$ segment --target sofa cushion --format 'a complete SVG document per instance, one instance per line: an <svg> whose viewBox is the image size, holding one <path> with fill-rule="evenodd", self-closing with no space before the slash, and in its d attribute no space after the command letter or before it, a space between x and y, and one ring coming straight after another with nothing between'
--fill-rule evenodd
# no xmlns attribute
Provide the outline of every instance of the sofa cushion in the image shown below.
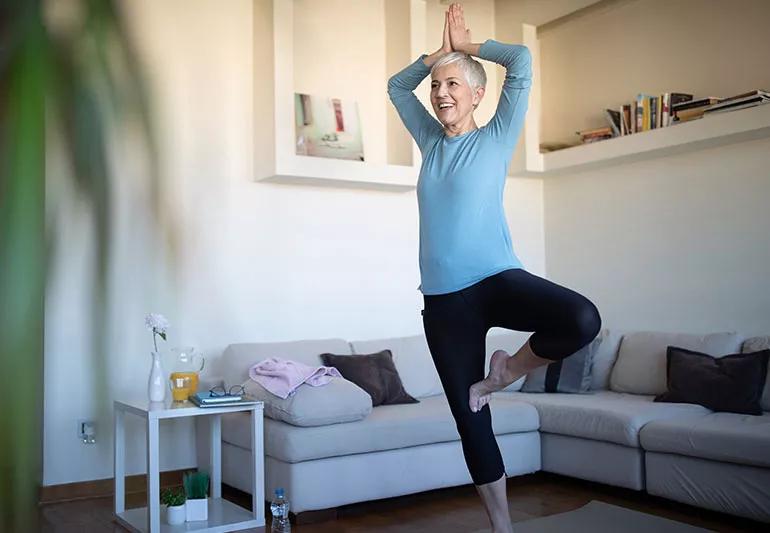
<svg viewBox="0 0 770 533"><path fill-rule="evenodd" d="M241 343L229 345L224 351L221 362L221 372L224 382L227 386L238 385L249 379L248 369L254 364L264 359L276 356L300 362L314 367L322 365L319 355L326 352L330 352L342 354L350 354L350 347L347 341L340 339L324 339L320 340L306 340L286 342L262 343Z"/></svg>
<svg viewBox="0 0 770 533"><path fill-rule="evenodd" d="M285 399L280 398L266 389L260 384L250 379L243 383L245 392L256 399L264 402L264 415L270 418L298 426L315 426L356 421L362 419L371 413L373 407L371 396L357 385L346 379L335 377L324 385L314 386L304 383L295 389L293 394Z"/></svg>
<svg viewBox="0 0 770 533"><path fill-rule="evenodd" d="M264 419L265 453L273 458L292 463L323 458L425 445L441 442L451 442L460 440L445 394L422 399L420 403L378 406L364 419L356 422L310 427L298 427L268 418ZM490 403L493 429L495 435L538 431L538 413L530 404L501 399L494 394ZM222 437L224 441L245 449L250 449L249 413L232 413L222 417Z"/></svg>
<svg viewBox="0 0 770 533"><path fill-rule="evenodd" d="M751 353L766 349L770 349L770 336L759 336L746 339L743 343L741 353ZM765 411L770 411L770 366L769 364L767 377L765 381L765 385L760 404L764 412Z"/></svg>
<svg viewBox="0 0 770 533"><path fill-rule="evenodd" d="M657 395L666 392L666 354L668 346L675 346L708 354L717 357L738 352L740 348L740 340L737 332L726 332L703 335L684 334L680 333L638 331L625 334L621 341L616 362L613 368L610 379L610 389L617 392L651 395Z"/></svg>
<svg viewBox="0 0 770 533"><path fill-rule="evenodd" d="M744 415L732 413L716 412L694 415L668 420L655 420L643 427L640 434L641 445L647 451L663 452L727 462L766 467L770 467L770 413L765 413L761 416Z"/></svg>
<svg viewBox="0 0 770 533"><path fill-rule="evenodd" d="M770 350L764 350L752 353L733 354L716 357L685 349L669 346L667 354L667 392L655 397L655 402L671 402L699 404L714 411L728 412L753 415L762 415L762 410L759 403L766 380Z"/></svg>
<svg viewBox="0 0 770 533"><path fill-rule="evenodd" d="M387 349L371 354L338 355L327 353L320 355L324 365L336 368L345 378L354 383L370 394L373 406L412 403L420 402L405 391L402 382L394 365L391 352Z"/></svg>
<svg viewBox="0 0 770 533"><path fill-rule="evenodd" d="M359 354L371 353L387 349L391 351L394 363L405 389L412 397L419 398L428 397L443 394L443 389L424 335L351 342L352 354Z"/></svg>
<svg viewBox="0 0 770 533"><path fill-rule="evenodd" d="M613 329L603 328L598 335L602 340L597 349L593 357L591 371L591 385L590 390L608 390L611 372L616 360L619 347L624 331Z"/></svg>
<svg viewBox="0 0 770 533"><path fill-rule="evenodd" d="M608 391L598 391L588 394L575 394L553 393L533 394L521 392L498 393L513 400L529 402L536 408L540 417L540 427L542 432L559 434L611 442L632 447L639 447L639 431L644 425L653 420L673 418L688 414L709 413L707 409L701 406L689 404L662 404L653 402L653 397Z"/></svg>
<svg viewBox="0 0 770 533"><path fill-rule="evenodd" d="M576 352L561 360L539 367L528 373L521 389L522 392L542 393L547 392L580 393L588 393L591 383L591 369L593 357L602 341L602 337L598 336Z"/></svg>

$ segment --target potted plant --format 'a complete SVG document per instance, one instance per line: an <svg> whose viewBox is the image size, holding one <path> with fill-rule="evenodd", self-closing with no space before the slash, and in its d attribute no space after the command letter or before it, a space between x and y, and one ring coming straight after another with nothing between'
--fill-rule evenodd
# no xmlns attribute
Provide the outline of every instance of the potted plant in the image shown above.
<svg viewBox="0 0 770 533"><path fill-rule="evenodd" d="M167 488L161 491L161 503L167 506L166 513L166 520L169 525L176 525L184 523L186 519L186 498L184 490Z"/></svg>
<svg viewBox="0 0 770 533"><path fill-rule="evenodd" d="M208 520L208 503L207 499L209 480L209 475L205 472L186 472L183 477L183 482L186 495L185 513L187 521Z"/></svg>

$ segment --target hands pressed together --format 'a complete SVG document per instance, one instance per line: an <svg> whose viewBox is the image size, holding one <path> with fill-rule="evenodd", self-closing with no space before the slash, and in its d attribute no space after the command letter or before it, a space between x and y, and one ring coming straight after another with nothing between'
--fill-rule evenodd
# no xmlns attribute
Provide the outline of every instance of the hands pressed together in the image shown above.
<svg viewBox="0 0 770 533"><path fill-rule="evenodd" d="M455 51L463 52L467 53L468 47L471 43L471 32L466 26L463 10L462 6L458 3L452 3L449 7L445 14L445 22L441 52L448 53Z"/></svg>

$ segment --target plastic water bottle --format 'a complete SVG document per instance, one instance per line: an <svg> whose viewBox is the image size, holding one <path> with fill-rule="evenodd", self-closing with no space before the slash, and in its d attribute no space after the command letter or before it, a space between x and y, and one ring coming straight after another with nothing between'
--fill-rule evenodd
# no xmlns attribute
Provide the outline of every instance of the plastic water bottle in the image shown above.
<svg viewBox="0 0 770 533"><path fill-rule="evenodd" d="M271 503L272 522L271 531L273 533L288 533L291 531L291 527L289 519L289 501L284 497L284 488L275 489L274 497Z"/></svg>

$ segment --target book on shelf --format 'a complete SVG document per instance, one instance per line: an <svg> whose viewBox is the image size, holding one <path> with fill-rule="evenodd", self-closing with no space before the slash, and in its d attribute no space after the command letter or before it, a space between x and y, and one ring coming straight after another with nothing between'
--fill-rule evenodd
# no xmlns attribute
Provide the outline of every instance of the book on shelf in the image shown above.
<svg viewBox="0 0 770 533"><path fill-rule="evenodd" d="M717 113L733 111L735 110L748 108L770 103L770 99L763 99L765 100L746 102L730 106L714 109L709 108L704 111L704 116Z"/></svg>
<svg viewBox="0 0 770 533"><path fill-rule="evenodd" d="M721 101L721 98L711 96L713 97L706 97L687 101L678 103L673 105L672 108L674 112L677 112L694 108L713 105Z"/></svg>
<svg viewBox="0 0 770 533"><path fill-rule="evenodd" d="M621 115L620 111L609 109L605 109L605 115L610 126L612 130L613 136L621 136L621 129L622 125L621 120Z"/></svg>
<svg viewBox="0 0 770 533"><path fill-rule="evenodd" d="M678 121L684 121L695 118L698 118L704 115L705 111L710 107L708 106L701 106L699 107L678 111L676 116Z"/></svg>
<svg viewBox="0 0 770 533"><path fill-rule="evenodd" d="M608 126L605 127L595 128L577 131L576 134L582 137L586 137L602 135L612 134L612 128Z"/></svg>
<svg viewBox="0 0 770 533"><path fill-rule="evenodd" d="M647 130L645 126L648 120L649 110L647 104L649 97L639 92L636 99L636 117L635 132L639 132Z"/></svg>
<svg viewBox="0 0 770 533"><path fill-rule="evenodd" d="M632 113L630 104L622 104L619 111L621 118L621 135L628 135L632 133L631 124L631 119Z"/></svg>
<svg viewBox="0 0 770 533"><path fill-rule="evenodd" d="M704 112L710 113L743 108L761 104L770 101L770 92L762 90L755 90L750 92L723 99L718 103L712 105Z"/></svg>

